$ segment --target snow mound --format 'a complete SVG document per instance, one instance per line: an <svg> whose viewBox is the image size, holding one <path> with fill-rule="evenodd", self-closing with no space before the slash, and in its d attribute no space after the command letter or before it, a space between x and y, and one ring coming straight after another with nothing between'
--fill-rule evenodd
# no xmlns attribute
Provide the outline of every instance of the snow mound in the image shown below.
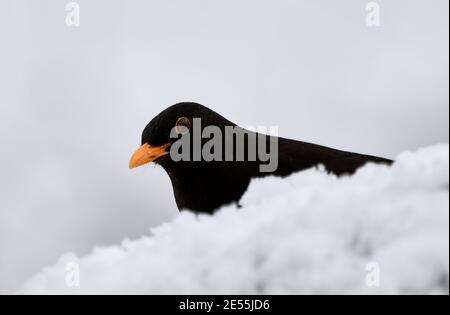
<svg viewBox="0 0 450 315"><path fill-rule="evenodd" d="M316 169L300 172L285 179L269 178L254 181L242 201L243 208L225 207L212 216L184 212L171 222L151 230L151 235L132 241L126 240L121 245L95 249L89 256L79 258L72 254L64 255L55 266L47 268L28 282L19 293L34 294L77 294L81 293L132 294L340 294L404 294L449 294L449 145L444 144L401 154L393 166L367 165L351 177L337 178ZM79 278L79 283L70 281Z"/></svg>

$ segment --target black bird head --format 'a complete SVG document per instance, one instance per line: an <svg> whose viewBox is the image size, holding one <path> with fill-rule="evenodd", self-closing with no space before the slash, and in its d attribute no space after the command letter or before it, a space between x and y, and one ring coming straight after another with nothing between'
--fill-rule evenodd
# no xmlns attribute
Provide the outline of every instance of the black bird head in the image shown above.
<svg viewBox="0 0 450 315"><path fill-rule="evenodd" d="M202 105L195 103L184 102L173 105L167 108L154 118L150 122L143 131L142 135L141 146L131 158L129 166L132 169L143 165L152 162L163 165L166 165L169 159L169 152L171 145L179 138L172 138L171 135L172 130L176 130L180 137L186 132L190 132L192 128L194 118L200 119L202 127L209 126L216 126L223 130L227 126L235 126L235 124L229 121L217 113Z"/></svg>
<svg viewBox="0 0 450 315"><path fill-rule="evenodd" d="M250 176L238 177L245 174L235 164L222 162L207 162L203 160L197 161L173 161L170 155L170 147L186 132L191 132L195 118L199 118L201 123L201 129L207 126L214 126L224 130L226 126L236 127L236 125L210 109L197 103L179 103L168 108L151 120L142 133L141 147L133 155L128 166L132 169L153 162L163 167L171 179L176 201L179 209L187 209L199 212L211 212L222 205L238 200L249 184ZM175 129L179 135L178 139L171 137L171 132ZM191 154L192 156L193 151L191 142Z"/></svg>

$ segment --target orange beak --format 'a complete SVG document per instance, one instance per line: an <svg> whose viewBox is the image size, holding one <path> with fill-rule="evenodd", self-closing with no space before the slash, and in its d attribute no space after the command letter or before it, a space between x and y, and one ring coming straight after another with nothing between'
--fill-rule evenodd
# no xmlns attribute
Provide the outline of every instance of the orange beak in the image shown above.
<svg viewBox="0 0 450 315"><path fill-rule="evenodd" d="M157 159L162 156L169 154L166 150L170 145L170 143L159 146L152 146L146 143L145 143L134 153L130 160L129 165L130 169L136 168L156 160Z"/></svg>

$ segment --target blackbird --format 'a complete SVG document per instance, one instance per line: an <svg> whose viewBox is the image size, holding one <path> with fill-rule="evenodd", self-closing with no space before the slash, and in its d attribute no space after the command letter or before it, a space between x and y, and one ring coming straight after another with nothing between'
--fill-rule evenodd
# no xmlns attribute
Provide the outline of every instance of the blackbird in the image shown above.
<svg viewBox="0 0 450 315"><path fill-rule="evenodd" d="M284 177L296 172L317 166L322 165L327 172L338 176L351 175L359 168L369 162L386 164L390 165L393 161L383 158L338 150L314 144L278 137L263 135L243 129L205 106L195 103L180 103L169 107L153 118L143 131L141 146L132 156L129 165L130 169L152 162L162 166L170 177L177 205L180 210L189 210L199 213L212 213L221 206L238 202L247 189L252 178L264 177L270 175ZM217 158L212 160L202 157L195 159L194 140L188 141L187 154L185 159L174 158L172 147L185 136L194 136L195 121L201 122L201 131L210 126L215 126L216 130L223 132L216 137L222 138L214 149ZM270 171L263 171L261 165L268 163L266 156L264 161L260 156L251 159L250 148L254 141L250 141L250 134L265 141L256 143L257 147L265 145L265 152L275 149L276 168ZM238 156L238 145L234 144L230 153L230 147L226 147L227 142L224 138L228 128L234 128L244 134L244 149L243 158ZM206 137L199 140L202 148L212 137ZM232 139L236 139L237 135L233 135Z"/></svg>

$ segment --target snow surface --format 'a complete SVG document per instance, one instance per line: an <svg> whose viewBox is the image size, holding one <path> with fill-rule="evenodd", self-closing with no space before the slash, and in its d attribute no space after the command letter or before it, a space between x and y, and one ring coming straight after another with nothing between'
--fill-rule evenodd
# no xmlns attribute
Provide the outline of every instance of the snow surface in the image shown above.
<svg viewBox="0 0 450 315"><path fill-rule="evenodd" d="M353 176L338 179L316 168L295 174L286 179L270 178L255 180L242 200L243 208L225 207L212 216L183 212L171 222L151 230L151 234L135 241L126 240L120 245L96 249L88 256L79 258L72 254L65 254L56 265L45 269L27 283L19 293L46 294L110 293L117 294L313 294L353 293L364 294L378 293L397 294L403 293L449 294L449 145L442 144L412 152L406 152L400 155L393 167L368 165ZM72 288L66 285L66 266L74 261L80 265L80 285ZM365 278L373 276L371 266L379 267L379 286L369 286Z"/></svg>

